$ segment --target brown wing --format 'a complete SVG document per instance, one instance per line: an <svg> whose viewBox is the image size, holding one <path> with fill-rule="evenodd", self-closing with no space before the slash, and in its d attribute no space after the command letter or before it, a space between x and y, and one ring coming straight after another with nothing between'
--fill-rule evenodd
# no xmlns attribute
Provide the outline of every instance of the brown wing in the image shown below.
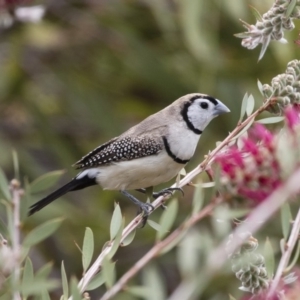
<svg viewBox="0 0 300 300"><path fill-rule="evenodd" d="M162 143L155 139L147 137L148 136L132 138L127 136L127 137L113 139L106 143L96 148L74 164L77 169L94 167L95 166L106 165L115 162L135 159L143 157L157 154L161 151L163 147Z"/></svg>

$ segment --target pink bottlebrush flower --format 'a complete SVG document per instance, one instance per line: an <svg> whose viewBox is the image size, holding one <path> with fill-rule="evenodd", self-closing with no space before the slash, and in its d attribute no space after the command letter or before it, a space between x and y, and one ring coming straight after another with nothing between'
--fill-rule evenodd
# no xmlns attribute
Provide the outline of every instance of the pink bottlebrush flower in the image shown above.
<svg viewBox="0 0 300 300"><path fill-rule="evenodd" d="M218 155L215 161L221 165L221 178L223 181L235 194L251 200L258 203L267 198L281 183L279 162L277 160L274 154L275 144L275 136L261 124L255 124L249 134L249 137L243 139L243 146L240 150L232 146L226 153Z"/></svg>
<svg viewBox="0 0 300 300"><path fill-rule="evenodd" d="M295 106L288 107L285 111L285 117L287 125L290 130L294 130L294 127L299 124L300 120L299 114L300 112L299 105L295 105Z"/></svg>

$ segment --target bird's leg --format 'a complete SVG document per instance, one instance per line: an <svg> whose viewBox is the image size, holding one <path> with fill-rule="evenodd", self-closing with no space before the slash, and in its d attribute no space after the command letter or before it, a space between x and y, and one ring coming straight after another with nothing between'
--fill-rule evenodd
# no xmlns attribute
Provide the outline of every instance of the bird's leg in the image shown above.
<svg viewBox="0 0 300 300"><path fill-rule="evenodd" d="M184 196L184 192L182 188L178 187L173 187L175 188L169 187L171 188L166 188L158 192L156 192L152 193L152 197L155 199L156 199L161 196L165 194L171 194L175 191L180 191ZM146 194L147 194L147 189L142 188L140 189L136 189L136 191ZM160 206L164 209L166 209L166 206L163 204Z"/></svg>
<svg viewBox="0 0 300 300"><path fill-rule="evenodd" d="M154 208L150 203L146 203L142 202L129 193L125 190L123 190L119 191L136 205L139 207L138 213L144 212L143 213L143 219L142 226L143 228L145 224L149 215L149 213L153 211L154 209Z"/></svg>

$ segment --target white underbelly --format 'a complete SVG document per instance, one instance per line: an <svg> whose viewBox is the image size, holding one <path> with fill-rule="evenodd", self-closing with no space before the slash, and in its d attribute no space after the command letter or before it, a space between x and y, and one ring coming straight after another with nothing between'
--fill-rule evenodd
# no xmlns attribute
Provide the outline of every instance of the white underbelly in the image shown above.
<svg viewBox="0 0 300 300"><path fill-rule="evenodd" d="M112 190L126 190L144 188L157 185L166 182L175 177L184 166L183 164L178 164L164 152L159 153L159 154L129 161L124 161L115 163L108 166L99 167L99 173L97 176L97 182L101 185L103 189Z"/></svg>

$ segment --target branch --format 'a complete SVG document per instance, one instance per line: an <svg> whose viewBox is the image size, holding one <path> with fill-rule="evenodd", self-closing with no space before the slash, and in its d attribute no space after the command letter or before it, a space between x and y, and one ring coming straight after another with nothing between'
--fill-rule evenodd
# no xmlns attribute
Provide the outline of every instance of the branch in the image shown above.
<svg viewBox="0 0 300 300"><path fill-rule="evenodd" d="M10 184L10 188L12 196L12 211L13 223L11 235L12 235L12 249L13 255L15 259L15 264L12 275L13 285L14 290L13 293L13 300L21 300L20 293L16 290L19 285L20 277L20 268L19 264L20 254L20 198L22 191L20 188L20 183L15 179L13 179Z"/></svg>
<svg viewBox="0 0 300 300"><path fill-rule="evenodd" d="M299 180L300 182L300 168L297 168L290 176L283 185L279 187L257 207L252 212L245 222L234 230L232 241L229 248L227 244L228 240L226 239L214 250L208 258L208 262L206 268L201 272L206 275L203 281L207 282L212 278L217 271L221 269L224 264L228 261L228 252L233 253L244 243L247 237L245 234L245 239L241 238L241 233L250 232L253 234L263 226L283 204L292 196L300 191ZM180 285L177 288L168 299L189 299L193 295L197 294L204 286L203 282L200 285L198 281L189 285L189 288L184 288L186 283L184 282Z"/></svg>
<svg viewBox="0 0 300 300"><path fill-rule="evenodd" d="M242 233L247 232L251 232L252 235L263 226L282 205L292 196L299 192L300 188L299 184L300 178L300 168L297 168L290 176L289 178L258 206L255 208L245 222L238 226L233 233L233 240L230 246L229 252L232 253L236 251L244 242L244 240L240 238L234 238L234 236L240 237ZM219 270L226 261L228 257L225 249L229 247L226 246L228 240L224 240L218 248L214 250L210 256L208 261L208 265L212 272Z"/></svg>
<svg viewBox="0 0 300 300"><path fill-rule="evenodd" d="M165 248L172 244L172 242L177 241L177 239L181 239L184 233L190 228L202 219L207 216L211 214L214 208L224 201L222 198L217 198L215 201L210 203L206 207L196 214L191 216L188 220L184 222L174 231L166 238L156 244L138 261L115 283L113 287L104 294L100 300L109 300L121 290L123 289L130 279L138 273L141 269L145 267L145 265L155 257L161 253Z"/></svg>
<svg viewBox="0 0 300 300"><path fill-rule="evenodd" d="M293 227L288 241L285 247L286 250L281 258L280 262L277 269L276 274L271 284L270 290L269 291L267 297L271 297L275 292L284 271L288 264L293 250L295 245L299 238L300 224L300 209L293 224Z"/></svg>
<svg viewBox="0 0 300 300"><path fill-rule="evenodd" d="M227 145L236 137L238 133L250 123L262 112L271 104L271 101L268 101L241 123L239 123L235 129L226 137L224 141L219 144L214 150L207 155L203 162L190 172L179 182L178 187L182 187L186 185L196 176L205 170L213 161L215 156L221 149ZM96 260L93 264L84 275L80 281L78 285L80 292L83 293L91 280L97 273L100 269L100 267L104 258L110 251L115 241L112 241L100 254ZM142 221L142 217L143 216L139 215L132 220L122 232L121 244L127 236L134 230L137 228ZM155 209L151 213L164 203L170 196L161 196L151 203ZM171 187L177 187L176 183ZM72 297L68 298L72 300Z"/></svg>

